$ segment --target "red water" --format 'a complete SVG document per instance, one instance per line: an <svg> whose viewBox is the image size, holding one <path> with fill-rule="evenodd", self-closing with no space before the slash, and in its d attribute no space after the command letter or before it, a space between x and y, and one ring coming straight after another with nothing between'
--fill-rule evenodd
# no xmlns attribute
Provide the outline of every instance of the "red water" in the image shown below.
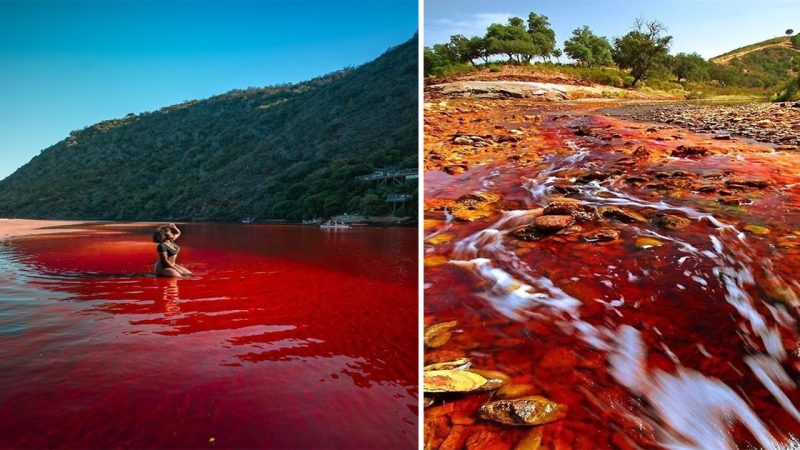
<svg viewBox="0 0 800 450"><path fill-rule="evenodd" d="M500 371L510 376L510 383L529 385L532 395L542 395L569 407L567 418L541 427L543 448L751 448L755 446L796 448L800 431L800 389L800 334L797 327L800 285L795 279L800 268L800 156L739 140L720 142L679 129L607 118L579 105L559 116L546 108L509 107L475 110L459 104L460 112L427 119L438 134L427 138L426 146L468 152L451 144L452 133L483 135L502 134L495 125L522 129L522 141L467 158L471 163L468 171L454 177L435 170L426 173L427 234L425 285L426 325L456 319L459 331L443 347L427 350L427 363L468 357L474 368ZM668 232L650 223L624 223L613 220L582 224L583 232L612 227L621 233L614 243L587 243L578 234L552 235L528 243L515 238L513 232L533 221L533 211L560 195L551 189L562 182L578 189L570 196L594 207L619 206L638 211L659 210L691 219L688 229ZM477 418L477 408L495 395L491 393L440 396L425 412L427 441L432 448L504 449L514 447L532 428L504 426ZM716 194L697 193L689 184L652 188L623 181L630 174L671 173L683 169L694 182L730 169L734 176L759 177L770 181L770 188L746 191L754 203L736 208L719 204ZM504 199L491 216L470 222L450 221L437 207L470 192L499 193ZM604 181L582 184L570 180L569 170L621 170ZM680 145L706 145L714 155L696 159L669 157L669 151ZM652 159L629 167L615 164L640 144L654 153ZM664 246L644 249L633 245L638 237L658 238ZM741 231L752 223L770 228L768 235L754 235ZM596 136L577 136L574 130L577 125L588 126ZM540 113L541 125L521 119ZM680 177L667 176L666 185Z"/></svg>
<svg viewBox="0 0 800 450"><path fill-rule="evenodd" d="M180 263L194 272L193 278L173 280L150 276L156 255L148 225L94 226L87 232L12 239L0 245L0 336L0 448L416 448L417 436L417 272L416 229L320 229L315 227L219 224L188 224L182 227Z"/></svg>

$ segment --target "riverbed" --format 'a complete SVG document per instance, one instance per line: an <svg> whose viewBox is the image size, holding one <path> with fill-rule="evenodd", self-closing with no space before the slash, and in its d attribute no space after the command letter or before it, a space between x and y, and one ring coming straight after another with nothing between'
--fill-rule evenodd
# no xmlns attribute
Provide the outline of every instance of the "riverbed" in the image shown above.
<svg viewBox="0 0 800 450"><path fill-rule="evenodd" d="M426 365L467 358L472 368L495 378L492 388L465 393L429 395L425 412L425 440L428 448L586 448L738 448L796 446L800 428L798 379L798 271L800 264L800 161L796 152L779 150L776 145L732 136L696 133L678 126L606 116L601 109L620 105L619 101L541 102L524 100L453 99L429 105L425 119L425 322L427 326L456 321L448 337L426 348ZM480 415L480 407L489 401L541 396L567 409L566 417L540 426L510 426Z"/></svg>

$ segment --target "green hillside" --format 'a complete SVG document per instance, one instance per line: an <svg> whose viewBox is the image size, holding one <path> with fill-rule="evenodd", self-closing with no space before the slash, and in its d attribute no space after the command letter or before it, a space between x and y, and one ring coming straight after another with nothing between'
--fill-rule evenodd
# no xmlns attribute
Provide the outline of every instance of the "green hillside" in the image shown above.
<svg viewBox="0 0 800 450"><path fill-rule="evenodd" d="M369 63L299 84L233 91L212 98L166 107L161 110L105 121L71 133L69 137L48 148L0 183L0 217L145 220L238 220L242 218L297 220L346 212L378 215L392 210L385 200L387 194L417 193L415 181L397 185L376 185L355 179L382 167L417 168L417 36ZM397 215L416 215L413 200L397 211Z"/></svg>

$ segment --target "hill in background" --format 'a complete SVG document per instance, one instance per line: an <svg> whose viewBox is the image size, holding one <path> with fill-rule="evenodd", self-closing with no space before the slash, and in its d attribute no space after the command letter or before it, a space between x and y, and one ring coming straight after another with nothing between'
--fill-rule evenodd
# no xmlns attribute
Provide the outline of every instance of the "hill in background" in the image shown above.
<svg viewBox="0 0 800 450"><path fill-rule="evenodd" d="M299 220L318 216L325 217L346 212L369 215L387 214L392 209L386 199L389 194L411 194L413 198L398 208L396 215L416 216L417 181L394 184L380 184L361 181L356 178L383 167L417 168L418 104L417 36L372 61L355 69L347 69L303 83L230 92L204 100L192 101L137 115L105 121L71 133L69 137L52 146L0 182L0 216L57 219L152 220L238 220L243 218Z"/></svg>
<svg viewBox="0 0 800 450"><path fill-rule="evenodd" d="M741 80L728 80L741 84L761 87L774 86L785 83L800 74L800 38L787 36L767 40L740 48L715 57L710 59L711 62L725 67L732 78L741 78Z"/></svg>

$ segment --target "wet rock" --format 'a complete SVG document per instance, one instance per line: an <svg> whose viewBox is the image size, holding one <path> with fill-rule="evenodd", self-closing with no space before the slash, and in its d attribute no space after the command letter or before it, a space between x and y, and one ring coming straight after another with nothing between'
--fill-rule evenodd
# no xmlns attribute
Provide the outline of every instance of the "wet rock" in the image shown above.
<svg viewBox="0 0 800 450"><path fill-rule="evenodd" d="M659 247L665 244L661 241L653 238L645 237L640 237L635 240L635 246L640 249L646 249L654 247Z"/></svg>
<svg viewBox="0 0 800 450"><path fill-rule="evenodd" d="M668 214L664 214L656 217L655 222L659 227L669 230L676 231L682 230L689 226L691 222L686 218L674 215Z"/></svg>
<svg viewBox="0 0 800 450"><path fill-rule="evenodd" d="M724 195L719 198L719 202L725 205L735 206L748 205L752 203L750 199L742 196L736 195Z"/></svg>
<svg viewBox="0 0 800 450"><path fill-rule="evenodd" d="M463 195L457 199L451 207L451 211L454 219L461 221L472 221L488 217L494 214L498 203L502 198L499 194L483 193L472 193Z"/></svg>
<svg viewBox="0 0 800 450"><path fill-rule="evenodd" d="M426 365L423 370L425 371L438 370L465 370L469 368L471 364L470 360L466 358L460 358L451 361L447 361Z"/></svg>
<svg viewBox="0 0 800 450"><path fill-rule="evenodd" d="M713 137L713 139L718 140L731 140L732 138L730 134L718 134Z"/></svg>
<svg viewBox="0 0 800 450"><path fill-rule="evenodd" d="M457 175L463 173L468 170L468 166L465 164L452 164L443 167L442 170L446 173L450 175Z"/></svg>
<svg viewBox="0 0 800 450"><path fill-rule="evenodd" d="M620 232L614 229L601 229L591 232L587 233L582 236L585 241L590 242L608 242L613 241L619 238Z"/></svg>
<svg viewBox="0 0 800 450"><path fill-rule="evenodd" d="M616 207L602 207L598 208L598 212L602 217L616 219L626 223L641 222L643 223L648 221L645 217L638 213L630 210Z"/></svg>
<svg viewBox="0 0 800 450"><path fill-rule="evenodd" d="M536 218L534 221L534 228L538 231L545 233L554 233L572 224L574 220L571 215L544 215Z"/></svg>
<svg viewBox="0 0 800 450"><path fill-rule="evenodd" d="M770 233L770 229L769 228L757 225L750 224L743 227L744 230L752 234L761 235L765 235Z"/></svg>
<svg viewBox="0 0 800 450"><path fill-rule="evenodd" d="M705 185L699 185L694 189L697 191L703 193L712 193L717 191L718 190L717 186L709 184Z"/></svg>
<svg viewBox="0 0 800 450"><path fill-rule="evenodd" d="M741 178L737 177L735 178L731 178L724 183L730 188L743 189L749 188L762 189L769 187L770 183L768 180L756 178Z"/></svg>
<svg viewBox="0 0 800 450"><path fill-rule="evenodd" d="M671 152L671 156L675 157L686 158L695 158L705 156L708 154L708 149L704 147L698 146L690 146L680 145L675 149Z"/></svg>
<svg viewBox="0 0 800 450"><path fill-rule="evenodd" d="M646 177L639 175L632 175L625 178L625 181L629 183L642 183L650 181L650 179Z"/></svg>
<svg viewBox="0 0 800 450"><path fill-rule="evenodd" d="M451 336L451 332L457 325L457 321L448 321L446 322L438 323L425 328L423 335L424 344L430 348L437 348L442 346L448 342Z"/></svg>
<svg viewBox="0 0 800 450"><path fill-rule="evenodd" d="M584 204L578 200L567 198L558 198L550 201L550 203L544 208L543 213L545 215L571 215L576 222L585 222L595 219L595 214L594 209L590 206Z"/></svg>
<svg viewBox="0 0 800 450"><path fill-rule="evenodd" d="M507 375L501 372L492 370L480 369L476 369L472 368L471 371L480 375L486 378L487 382L479 390L484 391L494 390L499 388L507 383L510 379Z"/></svg>
<svg viewBox="0 0 800 450"><path fill-rule="evenodd" d="M518 136L510 135L502 135L504 136L499 136L495 138L495 142L501 143L514 142L518 142L521 140Z"/></svg>
<svg viewBox="0 0 800 450"><path fill-rule="evenodd" d="M466 370L432 370L423 372L423 385L425 393L442 393L465 392L470 392L478 390L487 384L488 380L484 377L476 373Z"/></svg>
<svg viewBox="0 0 800 450"><path fill-rule="evenodd" d="M518 399L508 400L500 400L489 402L481 406L479 410L479 414L482 419L494 421L508 425L520 426L539 425L549 423L565 417L567 413L567 407L540 396L530 396Z"/></svg>
<svg viewBox="0 0 800 450"><path fill-rule="evenodd" d="M584 136L591 136L593 135L593 131L591 127L585 126L579 126L575 128L575 135L583 137Z"/></svg>
<svg viewBox="0 0 800 450"><path fill-rule="evenodd" d="M436 399L430 396L424 396L423 404L425 408L426 408L434 404Z"/></svg>
<svg viewBox="0 0 800 450"><path fill-rule="evenodd" d="M601 171L592 171L578 177L577 182L582 183L588 183L594 181L602 181L607 179L611 176L609 173Z"/></svg>
<svg viewBox="0 0 800 450"><path fill-rule="evenodd" d="M641 161L649 159L651 157L652 153L651 151L642 146L638 146L631 154L631 156L636 159Z"/></svg>

